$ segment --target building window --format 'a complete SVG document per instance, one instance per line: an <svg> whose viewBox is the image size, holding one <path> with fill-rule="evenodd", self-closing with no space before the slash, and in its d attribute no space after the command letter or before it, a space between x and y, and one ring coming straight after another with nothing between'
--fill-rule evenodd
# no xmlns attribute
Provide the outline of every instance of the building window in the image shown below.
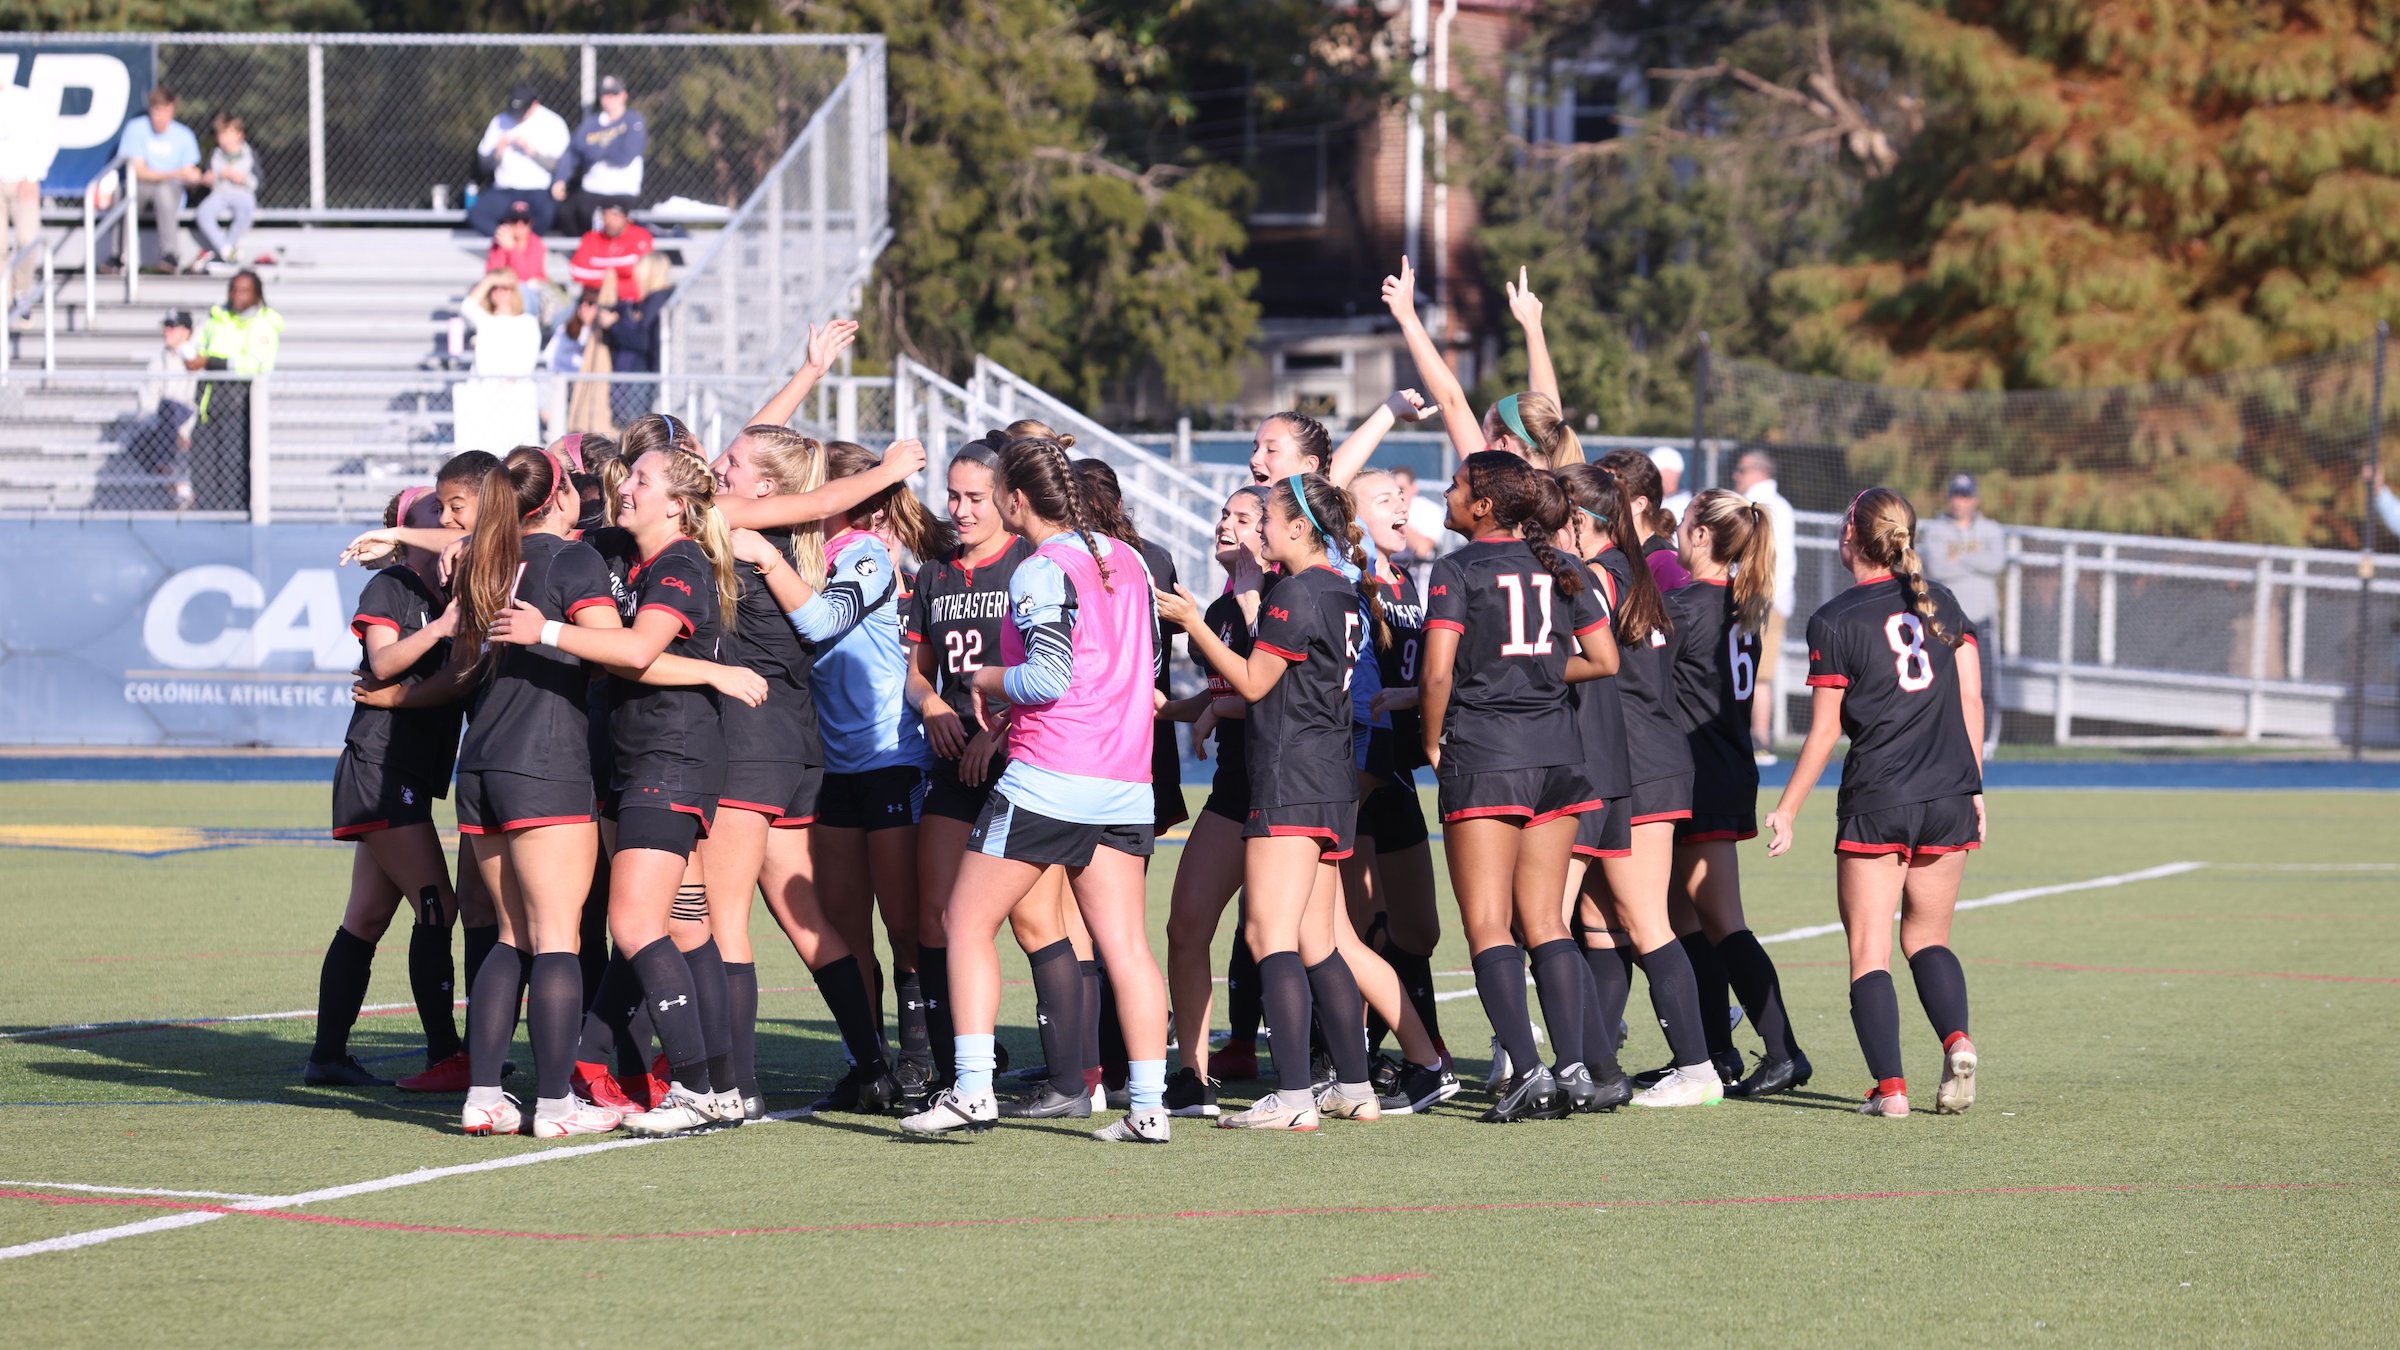
<svg viewBox="0 0 2400 1350"><path fill-rule="evenodd" d="M1345 351L1282 351L1274 355L1276 404L1327 421L1347 421L1354 370L1354 354Z"/></svg>
<svg viewBox="0 0 2400 1350"><path fill-rule="evenodd" d="M1254 225L1311 228L1322 227L1326 221L1327 173L1327 137L1323 128L1285 131L1259 130L1254 116L1245 120L1245 165L1259 192L1248 222Z"/></svg>

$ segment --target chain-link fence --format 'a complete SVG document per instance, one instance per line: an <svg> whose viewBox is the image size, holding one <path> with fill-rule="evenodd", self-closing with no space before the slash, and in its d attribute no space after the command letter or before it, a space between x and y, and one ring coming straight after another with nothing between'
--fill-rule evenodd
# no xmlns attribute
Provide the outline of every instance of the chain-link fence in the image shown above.
<svg viewBox="0 0 2400 1350"><path fill-rule="evenodd" d="M155 49L157 79L179 95L177 117L209 144L216 114L238 114L260 159L262 217L269 219L406 219L458 214L465 206L466 187L483 179L475 151L486 126L521 82L572 128L595 102L599 78L617 75L648 126L641 199L652 206L675 196L722 210L738 206L759 185L856 61L880 48L880 39L853 36L701 37L390 36L365 34L27 34L17 41L148 43Z"/></svg>

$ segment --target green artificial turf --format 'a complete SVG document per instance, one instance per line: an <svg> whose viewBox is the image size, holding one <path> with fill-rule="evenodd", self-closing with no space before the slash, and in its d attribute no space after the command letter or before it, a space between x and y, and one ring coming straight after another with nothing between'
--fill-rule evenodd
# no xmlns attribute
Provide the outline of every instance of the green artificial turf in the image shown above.
<svg viewBox="0 0 2400 1350"><path fill-rule="evenodd" d="M2400 1234L2400 1100L2383 1044L2400 1003L2400 806L2385 793L2018 793L1993 796L1991 845L1969 863L1969 898L2198 861L2207 869L1963 913L1953 936L1971 982L1984 1097L1968 1116L1881 1122L1849 1114L1867 1079L1850 1030L1839 936L1771 944L1816 1082L1772 1103L1485 1128L1474 1088L1430 1117L1327 1127L1316 1137L1248 1137L1181 1121L1170 1148L1103 1148L1066 1124L1009 1128L972 1141L904 1142L887 1122L853 1117L771 1124L223 1218L0 1263L0 1293L28 1344L439 1344L508 1336L566 1345L693 1336L736 1343L1243 1341L1403 1344L1658 1337L1706 1343L1916 1341L2350 1342L2387 1340ZM109 821L135 849L193 842L148 827L316 831L325 801L314 786L0 785L0 1029L306 1010L347 883L349 849L293 840L145 856L8 845L12 829ZM312 1022L289 1018L0 1039L0 1247L154 1219L209 1201L72 1194L56 1183L274 1196L582 1145L459 1138L453 1102L299 1086ZM760 1058L770 1109L805 1103L841 1066L823 1005L762 911ZM1750 918L1762 936L1831 920L1830 800L1818 802L1791 857L1743 847ZM396 1074L414 1066L415 1014L404 1006L361 1021L353 1051ZM1003 1037L1021 1064L1039 1057L1021 956L1004 950ZM1463 1076L1480 1080L1486 1032L1472 995L1441 1005ZM1918 1101L1929 1106L1939 1053L1901 975L1903 1022ZM369 1002L406 1005L404 930L386 937ZM1637 984L1628 1067L1664 1058ZM1154 934L1179 849L1164 847L1152 885ZM1435 969L1467 965L1451 921Z"/></svg>

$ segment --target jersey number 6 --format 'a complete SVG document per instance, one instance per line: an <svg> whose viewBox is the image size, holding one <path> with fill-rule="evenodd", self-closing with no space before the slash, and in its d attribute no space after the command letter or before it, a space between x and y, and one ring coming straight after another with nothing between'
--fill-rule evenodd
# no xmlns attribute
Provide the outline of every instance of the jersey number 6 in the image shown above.
<svg viewBox="0 0 2400 1350"><path fill-rule="evenodd" d="M1925 629L1922 619L1916 613L1903 611L1889 616L1884 628L1888 643L1895 656L1895 666L1899 687L1906 692L1921 692L1931 687L1934 681L1933 663L1924 645Z"/></svg>
<svg viewBox="0 0 2400 1350"><path fill-rule="evenodd" d="M1743 641L1745 635L1738 625L1728 632L1729 665L1731 677L1733 699L1738 702L1752 699L1755 691L1757 662L1752 653L1745 649Z"/></svg>

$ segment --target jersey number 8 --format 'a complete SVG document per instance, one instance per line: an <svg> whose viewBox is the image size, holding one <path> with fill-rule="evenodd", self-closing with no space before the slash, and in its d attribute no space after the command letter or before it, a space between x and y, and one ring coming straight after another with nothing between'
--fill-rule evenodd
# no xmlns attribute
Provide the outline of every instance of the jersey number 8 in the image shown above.
<svg viewBox="0 0 2400 1350"><path fill-rule="evenodd" d="M1924 645L1925 625L1916 613L1904 611L1889 617L1884 627L1888 643L1895 656L1895 668L1900 689L1906 692L1921 692L1931 687L1934 681L1933 662Z"/></svg>
<svg viewBox="0 0 2400 1350"><path fill-rule="evenodd" d="M1508 596L1509 640L1498 649L1501 656L1546 656L1553 651L1552 625L1554 579L1546 574L1531 576L1531 580L1539 612L1538 642L1529 640L1526 620L1525 585L1527 578L1512 573L1495 577L1495 582Z"/></svg>
<svg viewBox="0 0 2400 1350"><path fill-rule="evenodd" d="M970 674L982 668L981 658L983 642L981 630L971 629L954 629L944 634L944 643L947 650L947 667L950 674Z"/></svg>

